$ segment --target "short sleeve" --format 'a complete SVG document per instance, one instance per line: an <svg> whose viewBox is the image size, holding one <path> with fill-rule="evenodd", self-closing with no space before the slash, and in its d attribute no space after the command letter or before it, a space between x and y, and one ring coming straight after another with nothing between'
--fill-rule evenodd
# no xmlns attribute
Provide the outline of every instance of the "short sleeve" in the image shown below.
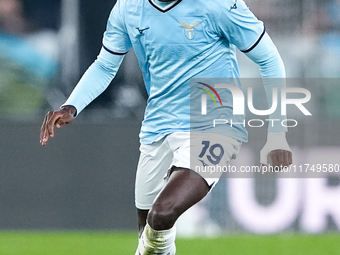
<svg viewBox="0 0 340 255"><path fill-rule="evenodd" d="M124 21L123 10L123 5L124 1L118 0L111 12L107 23L107 27L105 33L104 32L103 45L104 49L111 53L116 54L124 54L128 52L132 46L126 28Z"/></svg>
<svg viewBox="0 0 340 255"><path fill-rule="evenodd" d="M225 0L222 7L220 10L217 21L217 28L222 35L231 43L235 45L243 52L248 52L256 46L261 39L265 33L265 29L262 21L258 20L254 15L249 9L243 0Z"/></svg>

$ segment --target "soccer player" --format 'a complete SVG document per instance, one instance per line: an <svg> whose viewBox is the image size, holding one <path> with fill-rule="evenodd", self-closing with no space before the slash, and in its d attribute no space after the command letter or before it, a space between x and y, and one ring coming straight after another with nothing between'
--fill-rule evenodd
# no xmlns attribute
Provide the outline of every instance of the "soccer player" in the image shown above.
<svg viewBox="0 0 340 255"><path fill-rule="evenodd" d="M96 60L85 73L68 99L59 110L48 112L41 128L40 141L43 146L47 144L49 137L54 137L54 125L58 128L69 123L95 98L105 90L115 75L126 53L133 48L137 56L148 95L148 101L140 133L140 155L136 176L135 197L140 233L136 255L155 254L172 255L176 253L175 240L175 222L182 213L206 196L217 182L219 178L208 178L190 169L190 160L207 164L218 162L225 166L237 155L242 142L247 142L247 132L244 127L224 125L220 133L213 131L211 125L198 125L197 129L200 135L198 140L190 141L190 78L240 78L236 57L236 47L258 64L263 78L285 78L284 65L276 48L265 30L263 23L256 18L242 0L118 0L111 12L103 40L103 46ZM292 155L285 137L286 128L270 125L266 143L261 152L261 163L265 164L269 154L274 166L287 166L292 163ZM228 117L233 118L230 97L221 108ZM268 99L271 99L270 82L264 82ZM217 148L220 152L214 158L207 154ZM232 97L227 93L222 96Z"/></svg>

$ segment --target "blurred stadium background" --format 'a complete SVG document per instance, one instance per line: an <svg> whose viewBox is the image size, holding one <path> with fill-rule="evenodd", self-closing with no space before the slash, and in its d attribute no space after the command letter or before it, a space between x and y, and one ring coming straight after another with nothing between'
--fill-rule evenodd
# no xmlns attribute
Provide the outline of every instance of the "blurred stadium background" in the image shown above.
<svg viewBox="0 0 340 255"><path fill-rule="evenodd" d="M135 231L134 186L135 170L138 158L138 134L146 99L140 72L133 52L128 53L112 85L82 113L72 125L65 128L43 149L39 144L39 129L46 111L58 108L68 96L82 74L92 62L99 52L107 18L115 0L92 1L86 0L0 0L0 232L0 254L69 254L111 254L107 246L116 247L125 242L129 251L117 251L112 254L133 254L136 245L135 234L124 234L124 231ZM183 254L209 254L202 244L212 240L214 254L340 254L339 236L340 224L340 182L338 177L331 176L326 178L238 179L223 178L207 198L187 212L178 222L178 234L182 237L210 238L196 240L191 251L184 250L190 243L184 243L185 238L178 241ZM339 164L340 146L339 132L340 128L340 0L247 0L248 7L265 23L268 32L277 46L285 63L288 77L300 79L300 85L312 91L312 101L309 106L313 113L313 118L303 120L299 126L290 130L288 139L294 151L296 163L311 162ZM244 145L239 159L234 164L257 163L266 131L250 129L250 142ZM259 78L257 67L240 53L239 60L242 78ZM62 230L105 230L114 231L122 234L108 236L108 232L84 235L80 233L73 243L67 234L61 239ZM16 230L35 230L50 231L43 234L26 234L32 232L12 232ZM218 251L219 244L231 253ZM227 236L223 241L212 237Z"/></svg>

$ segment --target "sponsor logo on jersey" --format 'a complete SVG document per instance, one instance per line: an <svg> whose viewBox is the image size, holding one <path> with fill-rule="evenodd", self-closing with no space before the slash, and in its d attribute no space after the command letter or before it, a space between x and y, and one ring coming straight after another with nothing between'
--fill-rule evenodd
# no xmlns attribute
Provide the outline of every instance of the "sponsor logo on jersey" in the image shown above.
<svg viewBox="0 0 340 255"><path fill-rule="evenodd" d="M201 23L203 22L199 21L198 22L194 22L190 24L185 23L183 22L179 22L179 24L185 28L184 31L185 35L187 39L192 40L195 36L195 27Z"/></svg>
<svg viewBox="0 0 340 255"><path fill-rule="evenodd" d="M233 9L237 9L237 0L236 0L234 4L234 5L231 6L229 11L232 11Z"/></svg>
<svg viewBox="0 0 340 255"><path fill-rule="evenodd" d="M136 27L137 31L138 29L139 34L143 34L145 30L148 30L149 28L150 27L142 28Z"/></svg>

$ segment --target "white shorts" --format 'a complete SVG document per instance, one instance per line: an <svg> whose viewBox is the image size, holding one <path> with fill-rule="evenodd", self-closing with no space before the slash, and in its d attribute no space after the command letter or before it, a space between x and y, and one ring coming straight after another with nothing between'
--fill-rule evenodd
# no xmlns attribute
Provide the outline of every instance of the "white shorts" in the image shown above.
<svg viewBox="0 0 340 255"><path fill-rule="evenodd" d="M242 143L232 138L218 134L208 133L198 133L196 136L187 132L177 132L169 135L154 143L149 145L141 144L140 149L140 156L137 170L135 188L135 203L137 208L143 210L149 210L157 196L167 183L167 177L172 166L194 170L195 166L216 165L228 165L231 159L235 159L240 149ZM198 172L206 181L211 188L218 182L221 174L213 175Z"/></svg>

